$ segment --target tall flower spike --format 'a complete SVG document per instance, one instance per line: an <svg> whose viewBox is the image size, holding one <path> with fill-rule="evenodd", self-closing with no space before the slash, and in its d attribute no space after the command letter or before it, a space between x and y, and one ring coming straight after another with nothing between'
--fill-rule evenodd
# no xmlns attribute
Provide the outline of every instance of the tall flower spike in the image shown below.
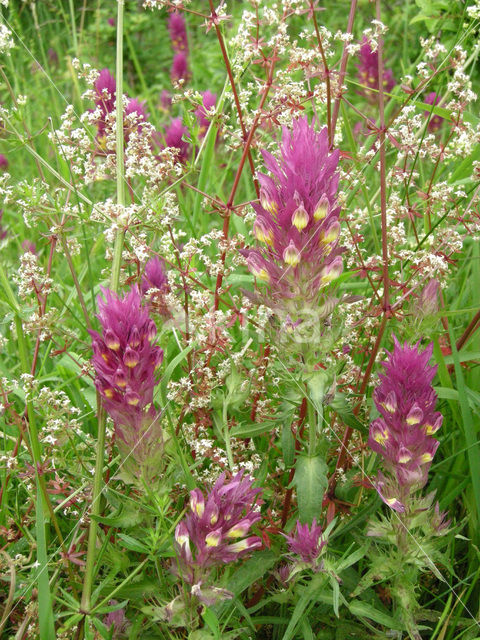
<svg viewBox="0 0 480 640"><path fill-rule="evenodd" d="M177 83L181 80L187 81L189 79L190 75L187 58L185 53L181 52L174 55L170 73L172 83Z"/></svg>
<svg viewBox="0 0 480 640"><path fill-rule="evenodd" d="M170 73L172 82L175 83L181 80L187 81L191 75L188 66L188 43L185 20L181 13L175 12L170 15L168 22L168 27L174 56Z"/></svg>
<svg viewBox="0 0 480 640"><path fill-rule="evenodd" d="M114 112L116 107L116 81L114 77L107 68L100 70L99 75L94 84L95 94L95 104L100 113L96 123L97 127L97 140L100 146L104 146L104 142L107 131L107 121L108 115ZM124 118L124 132L125 142L128 142L131 133L137 130L141 132L143 123L147 122L147 113L145 109L145 104L136 98L130 98L125 109Z"/></svg>
<svg viewBox="0 0 480 640"><path fill-rule="evenodd" d="M164 132L158 132L155 136L155 142L160 149L167 147L178 150L177 157L178 161L184 164L188 161L191 153L189 144L183 137L188 134L188 128L183 125L182 119L178 117L171 120L170 125L166 128Z"/></svg>
<svg viewBox="0 0 480 640"><path fill-rule="evenodd" d="M432 343L421 353L418 344L410 348L406 342L403 346L394 337L394 349L384 364L384 373L380 375L381 384L374 391L373 398L376 406L381 415L371 423L368 443L370 447L382 457L382 464L385 474L379 473L376 484L377 491L385 503L398 512L404 512L408 507L409 499L413 493L423 488L427 482L429 469L439 443L433 436L442 424L442 415L435 410L437 397L431 384L436 372L436 367L428 365L433 349Z"/></svg>
<svg viewBox="0 0 480 640"><path fill-rule="evenodd" d="M205 497L198 488L190 492L190 509L183 521L177 526L175 534L175 543L183 578L192 585L205 579L211 567L233 562L262 545L259 536L248 536L251 526L261 518L260 514L252 509L261 491L252 487L253 480L240 471L227 483L225 474L221 475L211 490Z"/></svg>
<svg viewBox="0 0 480 640"><path fill-rule="evenodd" d="M370 89L379 90L378 55L378 50L373 51L370 41L364 35L359 53L359 61L357 65L357 72L359 83ZM385 91L390 92L396 84L392 69L384 69L383 74L383 87ZM365 95L370 101L375 102L378 100L376 93L366 90Z"/></svg>
<svg viewBox="0 0 480 640"><path fill-rule="evenodd" d="M168 28L170 36L172 48L175 53L183 52L188 53L188 43L185 19L179 12L172 12L168 21Z"/></svg>
<svg viewBox="0 0 480 640"><path fill-rule="evenodd" d="M268 151L263 151L263 158L270 175L259 174L260 192L260 203L251 203L257 215L254 227L254 233L261 246L245 252L249 269L255 276L268 283L268 295L270 306L280 306L286 300L298 300L307 305L318 300L319 292L325 288L328 282L339 276L342 270L341 250L338 246L340 227L338 220L340 209L335 200L339 178L337 171L339 150L329 151L328 133L326 127L317 133L305 117L293 122L292 129L283 128L280 156L277 161Z"/></svg>
<svg viewBox="0 0 480 640"><path fill-rule="evenodd" d="M99 319L102 326L102 333L91 331L94 355L92 360L96 373L95 384L103 399L105 409L113 420L119 445L135 462L146 465L162 448L160 428L158 424L158 416L153 404L153 393L156 382L155 374L163 359L163 350L153 344L156 333L155 325L149 316L148 309L144 307L137 287L133 287L122 299L108 289L101 289L105 299L98 297Z"/></svg>
<svg viewBox="0 0 480 640"><path fill-rule="evenodd" d="M163 261L159 258L155 256L146 263L143 277L141 283L141 290L142 294L149 303L151 310L157 312L166 317L170 317L168 306L164 296L170 291L168 280Z"/></svg>
<svg viewBox="0 0 480 640"><path fill-rule="evenodd" d="M202 105L197 108L194 112L200 129L200 138L203 138L206 134L211 121L206 113L216 106L216 94L211 92L208 90L202 93Z"/></svg>

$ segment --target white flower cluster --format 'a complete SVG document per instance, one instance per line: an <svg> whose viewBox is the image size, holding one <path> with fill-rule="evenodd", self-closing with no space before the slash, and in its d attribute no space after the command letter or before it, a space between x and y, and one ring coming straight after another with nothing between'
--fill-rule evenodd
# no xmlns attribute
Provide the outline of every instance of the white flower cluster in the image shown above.
<svg viewBox="0 0 480 640"><path fill-rule="evenodd" d="M10 55L10 51L15 47L15 44L12 36L12 32L7 27L4 23L0 22L0 54Z"/></svg>

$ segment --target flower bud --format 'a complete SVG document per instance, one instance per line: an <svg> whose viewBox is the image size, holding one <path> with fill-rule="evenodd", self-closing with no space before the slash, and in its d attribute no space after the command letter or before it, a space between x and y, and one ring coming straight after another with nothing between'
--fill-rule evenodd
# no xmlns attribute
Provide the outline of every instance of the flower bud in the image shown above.
<svg viewBox="0 0 480 640"><path fill-rule="evenodd" d="M388 430L385 424L382 420L376 420L371 424L370 431L371 437L378 443L382 445L388 440L389 436Z"/></svg>
<svg viewBox="0 0 480 640"><path fill-rule="evenodd" d="M260 202L263 208L274 216L278 210L278 205L276 201L270 198L266 192L262 187L260 190Z"/></svg>
<svg viewBox="0 0 480 640"><path fill-rule="evenodd" d="M296 227L300 231L307 227L309 221L309 217L307 212L302 204L300 204L293 214L292 217L292 225Z"/></svg>
<svg viewBox="0 0 480 640"><path fill-rule="evenodd" d="M190 497L190 508L198 517L202 517L205 509L205 503L203 495L199 489L191 490Z"/></svg>
<svg viewBox="0 0 480 640"><path fill-rule="evenodd" d="M107 329L104 334L104 339L106 346L110 349L114 351L118 351L120 348L120 342L118 338L115 334L111 329Z"/></svg>
<svg viewBox="0 0 480 640"><path fill-rule="evenodd" d="M330 207L329 202L325 194L323 194L315 207L314 214L314 219L318 221L326 218L329 212Z"/></svg>
<svg viewBox="0 0 480 640"><path fill-rule="evenodd" d="M270 246L273 244L274 237L273 230L267 227L262 221L257 219L254 224L254 234L257 240L266 244Z"/></svg>
<svg viewBox="0 0 480 640"><path fill-rule="evenodd" d="M123 368L119 367L115 373L114 377L114 381L116 385L122 389L126 387L127 382L127 378L123 369Z"/></svg>
<svg viewBox="0 0 480 640"><path fill-rule="evenodd" d="M441 426L443 422L443 417L440 413L433 424L428 424L424 425L426 435L432 435L436 433L439 429Z"/></svg>
<svg viewBox="0 0 480 640"><path fill-rule="evenodd" d="M221 529L217 529L217 530L210 532L205 538L205 542L208 548L209 547L217 547L220 543L222 537L222 533Z"/></svg>
<svg viewBox="0 0 480 640"><path fill-rule="evenodd" d="M398 455L398 462L401 464L405 464L411 461L412 459L412 454L406 447L402 446L399 448Z"/></svg>
<svg viewBox="0 0 480 640"><path fill-rule="evenodd" d="M343 270L343 263L341 257L337 256L330 264L325 267L322 273L322 282L325 284L330 282L334 280L340 276Z"/></svg>
<svg viewBox="0 0 480 640"><path fill-rule="evenodd" d="M319 237L320 235L320 244L328 244L336 241L339 236L340 232L340 225L338 221L334 221L328 228L320 232Z"/></svg>
<svg viewBox="0 0 480 640"><path fill-rule="evenodd" d="M419 406L415 403L411 408L406 418L406 422L411 426L418 424L422 421L423 417L423 412Z"/></svg>
<svg viewBox="0 0 480 640"><path fill-rule="evenodd" d="M293 267L297 266L300 262L301 257L299 252L291 240L288 246L283 253L283 259L285 263Z"/></svg>
<svg viewBox="0 0 480 640"><path fill-rule="evenodd" d="M137 327L133 327L129 338L128 343L132 348L137 348L140 344L140 335L138 330Z"/></svg>
<svg viewBox="0 0 480 640"><path fill-rule="evenodd" d="M253 275L261 280L268 282L270 281L270 276L258 258L258 257L253 254L250 254L247 259L247 265L250 271Z"/></svg>
<svg viewBox="0 0 480 640"><path fill-rule="evenodd" d="M390 391L387 395L384 401L381 403L384 408L390 413L395 413L397 406L397 402L396 395L394 391Z"/></svg>
<svg viewBox="0 0 480 640"><path fill-rule="evenodd" d="M137 393L130 391L125 394L125 401L126 401L128 405L135 407L136 406L140 403L141 398L140 397Z"/></svg>
<svg viewBox="0 0 480 640"><path fill-rule="evenodd" d="M139 354L134 350L129 347L125 350L124 361L125 365L130 368L134 368L139 362Z"/></svg>

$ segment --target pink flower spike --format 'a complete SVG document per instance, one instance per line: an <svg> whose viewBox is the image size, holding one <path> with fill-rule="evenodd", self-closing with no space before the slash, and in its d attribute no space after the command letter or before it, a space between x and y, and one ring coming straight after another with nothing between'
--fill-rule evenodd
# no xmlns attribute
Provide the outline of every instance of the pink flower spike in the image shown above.
<svg viewBox="0 0 480 640"><path fill-rule="evenodd" d="M298 520L296 524L296 529L294 533L290 535L282 534L286 539L290 552L299 556L303 562L310 564L313 568L317 566L317 561L326 543L322 536L322 529L317 523L315 517L310 527L308 524L301 524Z"/></svg>
<svg viewBox="0 0 480 640"><path fill-rule="evenodd" d="M381 456L385 475L379 474L376 484L376 488L382 499L395 511L404 511L411 495L425 486L432 461L439 444L433 437L441 425L442 417L435 409L437 397L431 385L437 367L430 366L429 361L432 355L433 343L420 352L418 344L411 348L406 342L402 347L394 336L394 349L384 363L384 373L380 375L380 385L374 390L373 399L381 416L371 423L368 445Z"/></svg>

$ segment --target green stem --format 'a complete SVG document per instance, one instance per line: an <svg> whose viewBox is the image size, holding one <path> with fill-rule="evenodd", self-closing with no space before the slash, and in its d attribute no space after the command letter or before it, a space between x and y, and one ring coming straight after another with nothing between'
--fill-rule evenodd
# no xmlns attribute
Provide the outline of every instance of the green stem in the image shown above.
<svg viewBox="0 0 480 640"><path fill-rule="evenodd" d="M98 418L98 432L96 450L96 460L91 509L86 563L81 605L81 611L88 616L91 609L91 596L95 571L96 543L98 524L96 517L100 514L101 506L101 497L103 486L103 474L104 460L106 415L101 405L99 393L97 396ZM124 180L124 143L123 120L123 18L124 0L117 0L117 37L116 60L116 167L117 204L121 210L125 203ZM124 229L119 229L116 234L110 287L114 292L118 289L124 236Z"/></svg>
<svg viewBox="0 0 480 640"><path fill-rule="evenodd" d="M78 44L76 27L73 0L69 0L70 15L71 21L72 32L73 40L73 44L75 55L75 57L78 57Z"/></svg>
<svg viewBox="0 0 480 640"><path fill-rule="evenodd" d="M103 483L103 470L105 443L105 413L100 404L100 397L97 393L98 419L98 434L96 454L96 461L90 518L86 565L81 604L81 612L88 614L91 606L91 595L95 570L96 544L98 525L96 518L100 513L102 487Z"/></svg>
<svg viewBox="0 0 480 640"><path fill-rule="evenodd" d="M314 456L316 451L317 445L317 419L316 412L315 408L310 400L307 400L308 421L309 425L309 455Z"/></svg>
<svg viewBox="0 0 480 640"><path fill-rule="evenodd" d="M116 172L117 206L121 209L125 204L125 182L124 151L123 108L123 18L124 0L117 0L118 9L117 16L116 71ZM119 229L116 234L111 279L111 288L114 292L118 288L124 236L125 230Z"/></svg>
<svg viewBox="0 0 480 640"><path fill-rule="evenodd" d="M36 499L36 538L38 567L37 572L37 580L39 595L39 626L40 640L49 640L55 637L54 622L48 572L48 560L46 542L46 521L43 507L48 507L46 497L42 492L42 487L40 471L41 459L41 451L36 424L34 407L31 400L26 399L28 422L28 430L35 470L37 484ZM22 321L18 313L15 313L15 321L21 366L23 373L30 374L30 369L28 363L27 348ZM9 289L12 298L14 293Z"/></svg>

